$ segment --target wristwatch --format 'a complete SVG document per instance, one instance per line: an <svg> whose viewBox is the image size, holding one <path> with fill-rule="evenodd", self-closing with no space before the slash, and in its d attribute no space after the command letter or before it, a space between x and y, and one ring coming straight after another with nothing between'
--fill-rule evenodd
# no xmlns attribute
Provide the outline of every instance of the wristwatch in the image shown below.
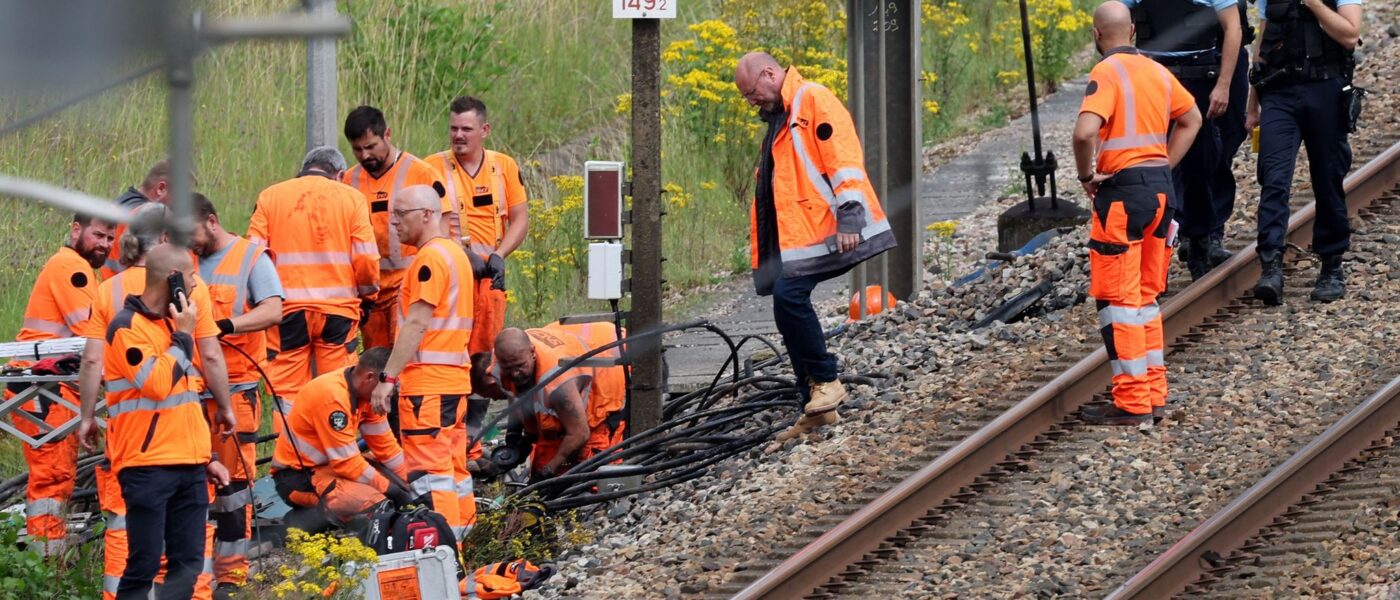
<svg viewBox="0 0 1400 600"><path fill-rule="evenodd" d="M399 377L395 376L391 376L384 372L380 372L378 378L380 382L384 383L397 384L399 381Z"/></svg>
<svg viewBox="0 0 1400 600"><path fill-rule="evenodd" d="M1092 172L1091 174L1078 177L1078 181L1082 183L1089 183L1095 176Z"/></svg>

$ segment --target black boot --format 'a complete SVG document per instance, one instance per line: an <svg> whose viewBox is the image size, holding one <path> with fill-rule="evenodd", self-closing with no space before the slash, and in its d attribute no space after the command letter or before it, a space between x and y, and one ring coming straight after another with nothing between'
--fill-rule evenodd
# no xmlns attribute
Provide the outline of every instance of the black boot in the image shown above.
<svg viewBox="0 0 1400 600"><path fill-rule="evenodd" d="M1185 246L1185 258L1187 266L1193 281L1197 280L1204 276L1211 268L1209 261L1209 243L1207 238L1187 238Z"/></svg>
<svg viewBox="0 0 1400 600"><path fill-rule="evenodd" d="M1276 306L1282 304L1283 286L1282 259L1283 255L1282 250L1259 250L1259 257L1261 264L1261 275L1253 290L1254 296L1267 305Z"/></svg>
<svg viewBox="0 0 1400 600"><path fill-rule="evenodd" d="M1342 255L1322 257L1321 269L1310 297L1313 301L1324 302L1332 302L1341 298L1345 295L1345 276L1342 265Z"/></svg>
<svg viewBox="0 0 1400 600"><path fill-rule="evenodd" d="M1226 261L1232 257L1232 253L1223 247L1223 236L1216 234L1212 234L1209 239L1208 250L1210 268L1213 269Z"/></svg>
<svg viewBox="0 0 1400 600"><path fill-rule="evenodd" d="M1089 406L1080 409L1080 420L1087 424L1094 425L1106 425L1143 426L1149 427L1154 424L1154 414L1151 412L1143 414L1136 414L1125 411L1112 404Z"/></svg>

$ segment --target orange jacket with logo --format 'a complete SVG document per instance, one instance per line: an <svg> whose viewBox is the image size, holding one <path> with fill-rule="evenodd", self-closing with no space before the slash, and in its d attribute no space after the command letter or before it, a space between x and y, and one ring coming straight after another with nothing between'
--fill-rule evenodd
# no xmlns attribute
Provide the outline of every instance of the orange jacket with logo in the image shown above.
<svg viewBox="0 0 1400 600"><path fill-rule="evenodd" d="M107 451L115 474L128 467L208 464L211 454L210 432L199 397L203 384L192 361L195 355L194 340L189 334L177 331L171 321L154 313L143 304L139 296L129 296L107 327L103 367L108 417Z"/></svg>
<svg viewBox="0 0 1400 600"><path fill-rule="evenodd" d="M544 439L558 438L564 434L564 427L554 411L548 401L568 385L578 390L584 404L584 410L590 429L595 428L605 421L610 414L622 408L625 402L625 378L621 367L603 367L575 366L562 373L532 394L529 405L534 414L534 432ZM594 349L617 340L612 324L602 323L563 325L554 323L542 328L525 330L536 353L535 382L540 382L550 377L566 363ZM600 358L618 356L617 348L595 355ZM502 378L502 385L516 394L527 390L515 390L513 385Z"/></svg>
<svg viewBox="0 0 1400 600"><path fill-rule="evenodd" d="M412 304L421 301L433 306L432 316L418 349L410 359L401 376L403 394L467 394L470 390L470 358L468 349L473 323L474 284L469 258L460 245L439 236L421 248L404 278L397 317L402 323Z"/></svg>
<svg viewBox="0 0 1400 600"><path fill-rule="evenodd" d="M893 233L866 173L863 152L850 113L830 90L818 84L805 81L795 68L788 68L781 92L788 125L780 129L773 143L771 153L774 160L772 182L778 242L781 250L782 275L788 277L823 273L857 264L896 245ZM751 203L751 267L758 270L760 256L757 210ZM861 237L858 247L850 252L837 252L836 237L837 232L858 233Z"/></svg>
<svg viewBox="0 0 1400 600"><path fill-rule="evenodd" d="M406 269L410 265L417 250L414 246L401 243L395 229L389 225L391 215L394 209L394 197L405 187L415 185L432 185L437 179L436 173L427 163L403 150L395 163L377 179L358 164L342 173L342 181L361 192L369 208L370 218L380 257L379 302L386 302L396 297ZM448 219L452 209L451 202L443 201L443 218Z"/></svg>
<svg viewBox="0 0 1400 600"><path fill-rule="evenodd" d="M98 285L90 265L73 248L63 247L46 262L35 282L24 313L22 326L16 338L17 341L36 341L72 337L74 333L89 316Z"/></svg>
<svg viewBox="0 0 1400 600"><path fill-rule="evenodd" d="M209 294L212 304L209 311L214 321L241 316L251 307L248 295L248 281L256 262L266 251L265 247L237 237L214 271L212 277L207 281ZM266 349L267 335L265 331L257 331L224 335L223 341L242 350L242 353L226 347L223 352L230 384L256 383L261 377L257 367L266 365Z"/></svg>
<svg viewBox="0 0 1400 600"><path fill-rule="evenodd" d="M283 306L284 313L307 310L359 320L361 299L376 299L379 288L379 250L364 195L350 186L316 174L308 174L270 186L261 192L249 223L248 240L269 247L286 295Z"/></svg>
<svg viewBox="0 0 1400 600"><path fill-rule="evenodd" d="M368 398L353 397L349 382L354 367L316 377L300 390L287 419L291 434L278 437L271 466L273 470L288 468L310 470L315 467L329 465L337 477L366 484L381 492L388 489L389 481L364 458L358 447L358 437L362 436L377 460L401 477L406 475L403 451L393 435L387 417L373 413Z"/></svg>
<svg viewBox="0 0 1400 600"><path fill-rule="evenodd" d="M105 340L106 331L113 318L123 307L128 296L143 294L146 281L146 268L142 266L133 266L102 282L98 287L93 300L91 317L79 325L74 334L88 339ZM216 337L220 333L209 308L213 304L209 294L208 285L196 275L190 297L199 309L194 335L196 339ZM200 358L195 356L194 363L200 365Z"/></svg>
<svg viewBox="0 0 1400 600"><path fill-rule="evenodd" d="M1112 49L1093 67L1080 112L1088 112L1102 117L1104 122L1100 129L1100 144L1096 167L1097 172L1110 174L1135 166L1168 166L1167 139L1171 122L1189 111L1195 104L1194 98L1166 68L1130 47Z"/></svg>
<svg viewBox="0 0 1400 600"><path fill-rule="evenodd" d="M435 170L446 189L446 199L452 202L457 213L452 232L454 237L461 238L463 230L470 242L469 249L484 259L496 251L509 225L509 210L528 201L518 164L511 156L485 149L481 166L474 177L457 160L450 150L430 155L427 161Z"/></svg>

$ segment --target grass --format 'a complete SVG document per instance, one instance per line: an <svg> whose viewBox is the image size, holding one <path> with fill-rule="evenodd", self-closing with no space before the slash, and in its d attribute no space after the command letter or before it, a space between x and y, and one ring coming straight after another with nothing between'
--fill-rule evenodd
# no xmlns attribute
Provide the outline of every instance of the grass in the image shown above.
<svg viewBox="0 0 1400 600"><path fill-rule="evenodd" d="M627 159L627 118L616 113L616 98L630 89L630 29L627 22L612 20L608 4L594 1L511 0L507 2L424 0L340 2L340 12L354 16L355 33L339 45L339 114L365 102L384 108L396 144L422 157L446 148L446 105L452 95L466 91L485 99L494 128L487 146L515 155L525 169L528 192L548 208L567 200L551 177L579 173L583 159ZM296 173L304 148L305 48L300 42L256 42L214 48L197 62L196 167L199 189L214 199L229 230L243 232L258 191ZM157 75L113 91L8 137L0 148L0 172L52 183L100 197L115 197L164 154L167 143L164 79ZM748 269L747 205L726 189L722 159L697 150L689 136L672 124L663 135L665 277L673 292L723 280ZM925 138L931 142L992 125L994 119L973 117L988 98L1005 97L1023 86L997 77L1020 60L1004 42L993 51L991 38L1015 11L1012 0L969 0L966 7L947 0L926 0L925 7L965 12L968 19L940 38L932 25L925 25L924 65L944 71L925 83L925 96L939 103L939 112L925 114ZM0 196L0 239L0 340L16 333L35 273L62 242L69 215L37 204ZM511 285L520 296L508 315L513 324L537 324L570 313L605 309L604 303L583 299L584 261L540 265L553 271L533 285L520 272L524 261L512 262ZM291 0L224 0L207 5L207 18L277 14L300 6ZM691 34L686 25L718 17L723 0L683 2L678 20L664 22L662 46ZM556 232L522 248L541 256L561 244L577 244L577 224L564 220ZM6 100L0 107L0 123L42 108L42 103ZM14 446L0 442L0 475L23 467ZM981 50L970 47L968 33L979 35ZM740 149L756 153L757 139ZM1057 0L1031 0L1049 6Z"/></svg>

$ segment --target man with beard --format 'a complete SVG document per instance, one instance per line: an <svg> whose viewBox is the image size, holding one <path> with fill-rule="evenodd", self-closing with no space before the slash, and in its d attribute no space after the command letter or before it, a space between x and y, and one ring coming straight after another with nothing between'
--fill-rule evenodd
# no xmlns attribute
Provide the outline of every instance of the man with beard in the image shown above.
<svg viewBox="0 0 1400 600"><path fill-rule="evenodd" d="M35 283L16 340L30 342L73 337L72 328L88 318L97 287L93 270L102 266L113 242L115 224L80 214L73 217L68 242L46 262ZM65 506L73 491L76 474L77 438L70 435L35 448L26 444L22 448L30 473L27 486L27 531L32 539L31 547L38 547L46 556L62 549L66 534ZM75 413L67 407L43 398L26 402L20 409L56 428L72 419ZM38 437L46 433L27 418L13 417L14 426L31 437ZM77 389L71 385L60 385L60 396L78 405ZM5 392L7 398L24 388L24 384L11 384L19 387Z"/></svg>
<svg viewBox="0 0 1400 600"><path fill-rule="evenodd" d="M217 490L210 511L210 519L215 522L214 573L219 588L233 588L245 584L249 567L247 553L252 531L253 509L251 484L256 478L256 443L261 422L259 383L267 355L266 330L281 322L283 291L277 271L265 247L230 233L222 228L216 209L206 196L196 193L194 197L196 220L189 247L199 256L199 275L208 285L212 306L208 307L219 329L228 376L230 397L239 426L233 436L213 436L212 443L215 458L230 474L231 484ZM215 403L207 401L212 420Z"/></svg>

